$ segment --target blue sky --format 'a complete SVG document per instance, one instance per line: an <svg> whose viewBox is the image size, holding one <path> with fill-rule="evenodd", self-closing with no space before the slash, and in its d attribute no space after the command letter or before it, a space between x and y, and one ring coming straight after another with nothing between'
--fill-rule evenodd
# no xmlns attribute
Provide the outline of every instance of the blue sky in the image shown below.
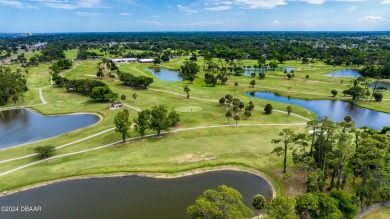
<svg viewBox="0 0 390 219"><path fill-rule="evenodd" d="M157 31L285 31L351 31L390 30L390 0L109 0L0 0L0 32L98 32Z"/></svg>

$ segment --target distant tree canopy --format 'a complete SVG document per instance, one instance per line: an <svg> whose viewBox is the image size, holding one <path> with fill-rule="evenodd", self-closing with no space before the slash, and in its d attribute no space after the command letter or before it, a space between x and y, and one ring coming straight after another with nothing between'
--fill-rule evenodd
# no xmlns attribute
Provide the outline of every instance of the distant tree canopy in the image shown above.
<svg viewBox="0 0 390 219"><path fill-rule="evenodd" d="M118 98L118 94L113 92L108 86L99 86L93 88L90 94L90 96L93 100L101 102L105 102L112 101Z"/></svg>
<svg viewBox="0 0 390 219"><path fill-rule="evenodd" d="M52 66L50 67L53 72L58 73L63 70L68 69L70 69L71 68L73 63L72 62L71 60L67 59L62 59L52 64Z"/></svg>
<svg viewBox="0 0 390 219"><path fill-rule="evenodd" d="M67 91L73 91L89 95L94 87L107 87L107 85L103 82L99 80L80 79L76 80L69 80L65 85Z"/></svg>
<svg viewBox="0 0 390 219"><path fill-rule="evenodd" d="M42 52L42 61L47 61L58 60L66 58L64 51L65 50L67 49L67 45L66 44L56 43L48 43L45 47Z"/></svg>
<svg viewBox="0 0 390 219"><path fill-rule="evenodd" d="M142 87L146 88L151 84L153 83L153 78L148 77L144 76L134 76L134 75L130 73L120 72L119 75L119 80L123 82L127 85L135 86L138 87Z"/></svg>
<svg viewBox="0 0 390 219"><path fill-rule="evenodd" d="M11 72L11 69L7 67L0 66L0 105L5 105L11 97L11 96L18 95L23 95L23 92L27 91L26 80L23 76L23 75L19 73Z"/></svg>

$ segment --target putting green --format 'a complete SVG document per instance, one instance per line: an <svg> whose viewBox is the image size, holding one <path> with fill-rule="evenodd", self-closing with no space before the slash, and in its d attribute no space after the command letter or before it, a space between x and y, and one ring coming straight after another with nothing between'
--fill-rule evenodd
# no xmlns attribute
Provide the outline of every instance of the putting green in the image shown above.
<svg viewBox="0 0 390 219"><path fill-rule="evenodd" d="M178 112L195 112L202 111L203 109L202 107L198 106L180 106L173 109Z"/></svg>

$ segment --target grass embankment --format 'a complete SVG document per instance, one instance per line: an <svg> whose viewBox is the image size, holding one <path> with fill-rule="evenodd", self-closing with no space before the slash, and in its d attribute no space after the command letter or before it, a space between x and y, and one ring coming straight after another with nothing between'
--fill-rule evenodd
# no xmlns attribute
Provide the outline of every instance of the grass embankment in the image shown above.
<svg viewBox="0 0 390 219"><path fill-rule="evenodd" d="M282 159L270 153L275 146L271 141L286 126L282 124L306 123L304 119L286 115L286 104L246 97L244 92L255 91L276 91L287 96L309 99L345 99L339 96L343 90L347 89L347 85L351 78L342 79L322 76L330 71L345 68L328 66L319 63L312 66L300 64L293 62L284 63L284 67L295 67L295 78L289 81L281 70L268 73L264 80L256 78L256 85L254 89L248 84L253 79L250 75L230 76L228 84L211 87L206 86L202 78L196 79L194 83L189 85L191 90L190 96L202 99L186 99L183 87L188 82L167 82L154 78L154 82L148 90L131 88L123 85L116 79L106 78L102 80L120 95L124 94L128 97L123 103L142 109L147 109L154 105L165 104L171 110L177 108L180 115L182 121L173 129L227 124L226 107L218 105L218 99L228 93L239 98L246 104L252 100L255 105L255 110L247 121L242 115L239 124L281 124L283 126L224 127L186 131L167 134L160 138L154 137L122 143L102 149L49 160L0 177L0 191L14 189L38 183L67 177L126 172L176 173L189 170L224 165L252 168L265 172L279 194L295 194L291 189L300 187L304 182L291 180L283 181L279 173L282 166ZM98 124L53 138L1 151L0 161L30 154L35 146L46 145L60 146L112 128L114 117L119 110L108 110L109 103L94 103L87 96L65 91L65 89L52 86L43 89L43 96L48 103L33 108L44 114L53 114L87 112L98 114L103 118ZM87 140L56 150L53 156L61 155L93 148L120 140L120 135L112 130ZM83 78L96 79L96 68L98 60L75 62L75 67L62 73L69 79L78 79ZM30 87L45 87L48 81L47 67L42 66L30 69L28 81ZM119 68L123 71L152 77L152 73L144 71L151 64L140 64L136 63L126 64L121 63ZM0 164L0 173L38 160L37 156ZM312 119L316 116L304 108L293 106L293 113ZM39 101L38 90L31 89L25 94L32 99L21 104L26 105ZM166 68L178 69L186 59L180 58L161 65ZM272 115L265 115L262 110L267 103L272 103L275 110ZM384 111L390 112L390 101L385 101L377 106ZM304 131L305 125L292 126L293 130ZM330 93L332 89L338 90L339 95L334 98ZM71 59L76 54L73 50L66 53ZM130 110L130 117L134 118L138 113L134 110ZM256 61L245 61L245 65L255 65ZM137 93L138 97L135 101L131 97L133 93ZM200 110L187 110L190 106ZM203 66L203 60L198 60L199 65ZM307 74L311 75L309 79L304 78ZM234 82L238 82L239 86L233 86ZM385 91L385 98L390 96ZM284 188L287 181L289 188ZM342 85L339 80L345 80ZM234 123L233 117L229 123ZM198 76L203 76L202 71Z"/></svg>

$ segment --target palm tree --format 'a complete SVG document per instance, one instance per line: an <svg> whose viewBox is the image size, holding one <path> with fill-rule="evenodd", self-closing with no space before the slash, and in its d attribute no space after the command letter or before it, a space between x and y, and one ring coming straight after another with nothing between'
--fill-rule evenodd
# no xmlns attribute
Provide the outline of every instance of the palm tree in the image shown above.
<svg viewBox="0 0 390 219"><path fill-rule="evenodd" d="M240 116L239 115L235 115L234 118L234 119L236 122L236 127L237 125L238 120L240 120Z"/></svg>
<svg viewBox="0 0 390 219"><path fill-rule="evenodd" d="M187 96L187 100L190 96L189 93L191 91L189 87L187 86L189 85L186 85L183 87L185 92L186 92Z"/></svg>
<svg viewBox="0 0 390 219"><path fill-rule="evenodd" d="M287 109L288 115L289 117L292 111L292 106L287 106L286 111Z"/></svg>
<svg viewBox="0 0 390 219"><path fill-rule="evenodd" d="M232 117L232 113L229 111L227 111L225 115L228 119L228 124L230 124L230 120L229 122L231 115Z"/></svg>
<svg viewBox="0 0 390 219"><path fill-rule="evenodd" d="M134 100L134 104L138 96L135 92L134 94L133 92L132 97Z"/></svg>

